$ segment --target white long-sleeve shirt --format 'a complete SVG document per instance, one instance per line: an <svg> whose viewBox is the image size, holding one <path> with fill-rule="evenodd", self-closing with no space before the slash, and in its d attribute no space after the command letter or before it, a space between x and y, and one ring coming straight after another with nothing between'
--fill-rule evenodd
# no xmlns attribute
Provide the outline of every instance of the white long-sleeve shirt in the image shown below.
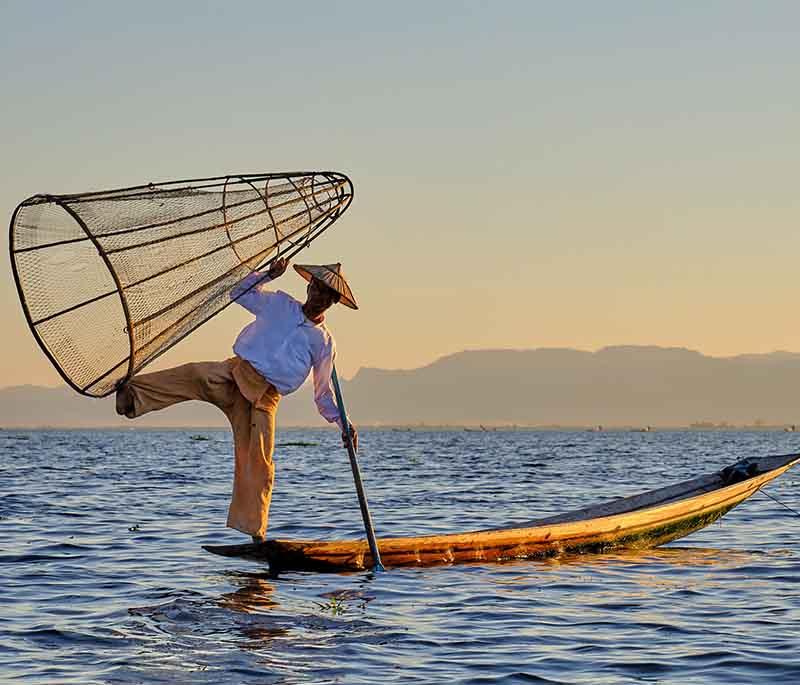
<svg viewBox="0 0 800 685"><path fill-rule="evenodd" d="M231 292L231 297L257 317L241 331L234 344L234 353L248 362L283 395L293 392L301 386L313 368L314 397L319 413L329 422L342 426L332 387L332 373L336 350L333 338L324 323L315 324L305 317L301 303L283 291L271 292L263 287L270 279L260 272L254 272L242 280Z"/></svg>

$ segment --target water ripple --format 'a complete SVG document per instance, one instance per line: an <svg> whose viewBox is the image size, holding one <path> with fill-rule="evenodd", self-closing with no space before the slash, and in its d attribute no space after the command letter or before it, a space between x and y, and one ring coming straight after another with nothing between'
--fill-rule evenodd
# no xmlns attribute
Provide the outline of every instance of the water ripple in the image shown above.
<svg viewBox="0 0 800 685"><path fill-rule="evenodd" d="M0 678L25 683L422 683L749 683L767 680L800 682L800 662L795 658L800 620L800 518L759 494L712 526L666 548L589 557L565 556L544 561L393 570L384 574L288 574L275 579L259 564L210 556L199 545L243 540L224 526L232 466L228 431L3 431L0 435ZM382 535L424 534L514 524L595 501L630 494L717 468L744 456L797 451L796 437L777 433L402 432L364 430L361 462L377 528ZM280 431L271 533L282 536L325 537L360 536L361 523L346 458L333 431ZM800 510L800 473L788 472L769 491L790 506Z"/></svg>

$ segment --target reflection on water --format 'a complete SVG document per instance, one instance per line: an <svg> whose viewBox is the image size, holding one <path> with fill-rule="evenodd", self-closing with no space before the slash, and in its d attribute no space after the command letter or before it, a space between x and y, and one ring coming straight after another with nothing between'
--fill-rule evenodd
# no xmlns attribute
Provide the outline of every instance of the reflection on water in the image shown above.
<svg viewBox="0 0 800 685"><path fill-rule="evenodd" d="M275 590L274 586L268 579L272 576L268 573L249 573L241 571L231 571L224 574L231 584L237 587L236 591L224 593L218 601L220 607L244 613L254 613L268 611L278 604L273 597Z"/></svg>
<svg viewBox="0 0 800 685"><path fill-rule="evenodd" d="M800 680L800 661L794 659L800 614L799 518L765 497L754 497L710 527L663 549L526 561L339 575L298 573L274 577L260 564L208 555L199 545L241 541L241 536L223 528L230 483L230 437L225 431L0 433L0 677L18 682L199 683L345 683L532 682L609 683L641 682L717 683ZM379 535L416 535L507 525L677 481L749 456L798 450L789 433L497 433L364 431L362 465ZM360 535L361 521L346 460L333 431L285 431L276 456L278 469L271 533L284 537L344 537ZM800 509L800 473L790 472L768 487L784 502Z"/></svg>
<svg viewBox="0 0 800 685"><path fill-rule="evenodd" d="M590 564L595 567L599 565L610 564L617 566L645 564L665 564L679 566L716 566L721 568L733 565L740 565L764 553L739 550L693 547L679 547L676 543L671 546L644 550L623 550L589 557L581 555L565 555L545 561L551 565Z"/></svg>

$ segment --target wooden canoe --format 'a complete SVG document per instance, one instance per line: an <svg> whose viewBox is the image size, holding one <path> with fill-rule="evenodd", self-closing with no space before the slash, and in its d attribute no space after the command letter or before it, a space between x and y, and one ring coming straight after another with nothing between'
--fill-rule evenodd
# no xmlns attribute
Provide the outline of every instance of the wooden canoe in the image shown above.
<svg viewBox="0 0 800 685"><path fill-rule="evenodd" d="M525 523L513 528L481 530L455 534L377 539L384 567L420 566L547 557L565 553L596 553L619 549L642 549L657 546L685 536L715 521L800 460L800 453L743 460L720 471L666 487ZM274 539L263 543L203 547L208 551L219 555L268 561L271 571L299 570L330 572L369 569L373 564L366 540L321 541Z"/></svg>

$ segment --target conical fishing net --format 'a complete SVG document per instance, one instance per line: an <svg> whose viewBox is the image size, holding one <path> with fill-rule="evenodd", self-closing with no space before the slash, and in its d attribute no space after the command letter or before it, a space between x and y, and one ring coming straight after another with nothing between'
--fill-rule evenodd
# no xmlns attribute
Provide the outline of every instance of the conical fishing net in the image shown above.
<svg viewBox="0 0 800 685"><path fill-rule="evenodd" d="M231 288L255 269L263 268L279 256L292 257L330 226L348 208L354 193L348 177L328 171L279 174L243 175L181 181L73 195L36 195L18 205L10 224L10 244L12 267L25 315L37 341L65 380L80 393L98 398L110 394L120 380L131 376L229 304Z"/></svg>

